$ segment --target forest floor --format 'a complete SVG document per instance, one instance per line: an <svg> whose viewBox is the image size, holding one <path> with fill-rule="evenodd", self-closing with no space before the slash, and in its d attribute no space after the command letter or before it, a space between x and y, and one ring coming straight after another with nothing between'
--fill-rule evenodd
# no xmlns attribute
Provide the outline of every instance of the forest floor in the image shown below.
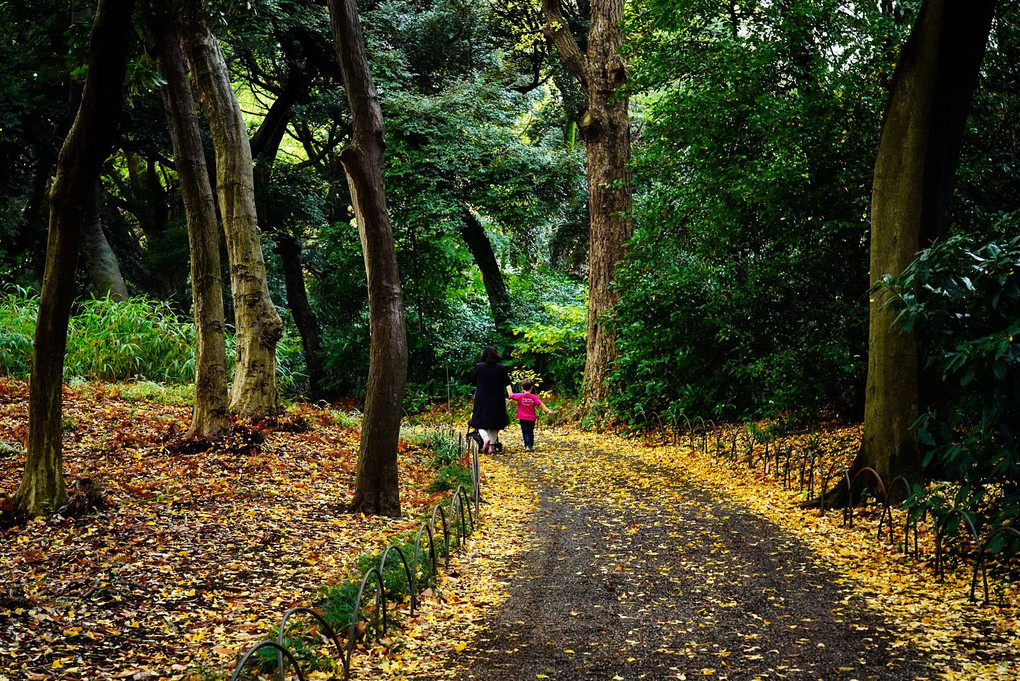
<svg viewBox="0 0 1020 681"><path fill-rule="evenodd" d="M0 531L0 680L43 679L181 679L229 668L239 652L267 636L287 607L308 604L328 582L347 576L362 553L375 551L396 533L417 528L415 520L439 498L425 491L436 474L428 453L403 445L400 460L404 519L373 518L341 512L353 489L358 435L335 412L306 405L278 420L251 425L213 451L169 451L166 445L190 422L190 407L140 400L119 386L87 385L64 392L64 463L67 480L90 478L100 481L110 508L75 519L56 516ZM16 381L0 382L0 441L24 443L27 424L27 384ZM13 494L24 470L24 454L0 453L0 500Z"/></svg>
<svg viewBox="0 0 1020 681"><path fill-rule="evenodd" d="M765 475L683 446L665 446L603 434L540 428L538 450L526 454L508 431L506 453L483 459L482 524L417 613L379 644L354 656L352 679L653 679L680 678L1014 679L1020 676L1015 650L1020 636L1020 602L1007 588L1010 605L984 606L968 602L969 569L965 566L938 583L928 562L908 559L876 537L875 518L860 517L853 528L842 528L838 514L799 509L800 497ZM0 532L0 681L52 679L223 679L240 652L268 636L284 609L313 601L323 586L349 574L359 554L378 550L392 534L417 527L416 519L439 498L424 491L436 472L424 452L404 445L401 454L403 520L372 519L339 512L352 490L357 434L331 411L303 405L280 421L252 424L228 447L206 452L168 451L165 444L188 423L189 408L139 400L116 386L85 386L65 393L65 467L69 478L99 478L111 504L106 511L76 519L50 518ZM28 405L25 383L0 381L0 441L22 442ZM0 498L15 492L23 455L0 454ZM857 431L827 426L821 435L835 442L853 441Z"/></svg>

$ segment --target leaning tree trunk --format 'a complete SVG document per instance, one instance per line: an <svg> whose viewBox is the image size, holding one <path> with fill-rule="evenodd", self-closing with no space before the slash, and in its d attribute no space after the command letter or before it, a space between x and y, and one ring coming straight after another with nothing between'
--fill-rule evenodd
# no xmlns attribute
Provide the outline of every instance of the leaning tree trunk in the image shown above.
<svg viewBox="0 0 1020 681"><path fill-rule="evenodd" d="M887 275L898 276L923 248L947 233L954 179L965 124L992 21L994 0L926 0L897 66L878 151L873 184L870 273L873 286L877 286ZM911 334L892 326L897 312L887 304L891 292L878 286L870 300L869 357L863 443L857 466L872 466L888 483L900 475L916 481L920 474L918 445L911 426L920 413L918 383L919 364L917 339Z"/></svg>
<svg viewBox="0 0 1020 681"><path fill-rule="evenodd" d="M175 32L169 2L159 0L147 27L147 37L160 74L166 82L162 92L187 221L196 338L195 387L192 423L185 437L217 437L229 427L224 310L220 269L219 232L211 186L184 55Z"/></svg>
<svg viewBox="0 0 1020 681"><path fill-rule="evenodd" d="M481 222L471 209L465 206L462 212L461 234L481 273L497 335L506 340L511 338L510 320L512 311L511 298L490 241Z"/></svg>
<svg viewBox="0 0 1020 681"><path fill-rule="evenodd" d="M613 284L617 267L626 252L626 243L632 234L631 210L632 206L631 174L628 165L630 157L630 125L627 97L618 92L626 80L626 67L619 53L623 40L620 25L623 19L623 0L591 0L591 23L586 52L582 52L569 30L558 0L542 0L542 8L547 20L546 35L556 47L565 65L578 80L586 98L587 110L582 118L581 129L588 155L587 172L590 220L589 269L589 295L586 362L584 374L584 402L587 407L608 397L608 377L617 355L615 338L605 318L618 300Z"/></svg>
<svg viewBox="0 0 1020 681"><path fill-rule="evenodd" d="M309 378L309 397L314 400L325 398L326 390L324 384L325 374L322 362L320 325L309 300L306 288L304 270L301 257L302 247L301 241L295 236L287 232L279 232L274 235L276 250L280 260L289 307L300 336Z"/></svg>
<svg viewBox="0 0 1020 681"><path fill-rule="evenodd" d="M128 291L118 261L105 235L102 224L99 198L102 184L97 180L86 210L83 227L83 250L86 262L86 266L93 290L98 297L108 297L117 301L127 301Z"/></svg>
<svg viewBox="0 0 1020 681"><path fill-rule="evenodd" d="M67 499L62 468L62 379L68 322L75 289L74 282L85 212L103 163L113 143L120 106L130 34L133 0L99 0L90 40L87 75L77 115L60 151L50 198L50 215L46 262L35 335L30 387L28 443L25 473L15 498L17 505L33 517L58 507Z"/></svg>
<svg viewBox="0 0 1020 681"><path fill-rule="evenodd" d="M397 450L407 369L407 350L403 302L394 239L385 202L384 175L384 127L381 109L371 75L360 28L355 0L328 0L333 36L353 121L351 141L340 155L347 177L362 245L368 284L370 330L370 364L355 493L349 510L390 515L400 514Z"/></svg>
<svg viewBox="0 0 1020 681"><path fill-rule="evenodd" d="M269 295L265 265L258 232L251 151L241 111L233 92L224 58L215 37L209 32L204 0L186 0L182 5L181 38L197 83L215 147L217 192L226 237L235 317L237 356L234 378L230 392L230 409L244 415L274 414L280 410L280 400L277 387L275 348L283 332L283 324Z"/></svg>

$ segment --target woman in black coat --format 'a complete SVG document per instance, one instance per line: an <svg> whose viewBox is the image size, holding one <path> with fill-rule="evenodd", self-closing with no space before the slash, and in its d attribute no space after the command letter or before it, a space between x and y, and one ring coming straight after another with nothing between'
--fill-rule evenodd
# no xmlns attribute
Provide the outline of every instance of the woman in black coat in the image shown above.
<svg viewBox="0 0 1020 681"><path fill-rule="evenodd" d="M510 379L508 369L500 363L500 356L495 347L487 346L482 353L480 362L475 365L471 375L471 383L476 386L474 397L472 417L469 425L478 430L483 442L482 451L492 452L491 442L497 439L498 431L507 427L509 423L506 411L506 400L509 393Z"/></svg>

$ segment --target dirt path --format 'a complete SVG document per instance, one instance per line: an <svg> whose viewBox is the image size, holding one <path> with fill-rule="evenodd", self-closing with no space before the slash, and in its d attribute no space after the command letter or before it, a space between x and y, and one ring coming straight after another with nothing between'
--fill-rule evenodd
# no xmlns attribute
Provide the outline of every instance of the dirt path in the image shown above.
<svg viewBox="0 0 1020 681"><path fill-rule="evenodd" d="M462 656L460 679L508 680L561 679L929 679L935 676L909 645L899 643L893 630L840 589L835 575L817 563L796 539L757 517L664 471L601 448L579 450L572 441L545 436L534 453L513 449L503 457L540 486L540 504L534 520L537 547L526 555L503 608Z"/></svg>

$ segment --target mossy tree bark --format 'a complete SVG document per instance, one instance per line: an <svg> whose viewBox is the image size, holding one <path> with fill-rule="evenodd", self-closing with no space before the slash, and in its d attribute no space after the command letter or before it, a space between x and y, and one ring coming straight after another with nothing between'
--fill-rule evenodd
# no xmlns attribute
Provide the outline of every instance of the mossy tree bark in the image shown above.
<svg viewBox="0 0 1020 681"><path fill-rule="evenodd" d="M349 510L396 516L400 514L397 450L407 370L407 347L403 301L394 240L386 204L383 169L385 144L382 113L370 71L355 0L328 0L333 37L353 121L352 138L340 157L346 173L363 250L368 286L370 333L370 363L355 492Z"/></svg>
<svg viewBox="0 0 1020 681"><path fill-rule="evenodd" d="M160 74L167 83L161 88L187 220L194 319L196 332L195 388L192 422L185 437L217 437L229 427L224 310L220 264L219 233L214 196L205 159L193 92L187 73L185 57L173 27L172 11L167 0L157 0L147 25L147 38Z"/></svg>
<svg viewBox="0 0 1020 681"><path fill-rule="evenodd" d="M994 2L990 0L925 0L897 66L877 156L872 194L871 283L876 286L886 275L898 276L923 248L947 233L954 179L964 128L991 26ZM900 475L917 481L921 469L917 442L911 426L920 413L918 344L913 335L893 326L896 311L887 304L891 292L879 286L870 298L869 356L863 445L855 467L871 466L888 482Z"/></svg>
<svg viewBox="0 0 1020 681"><path fill-rule="evenodd" d="M85 215L104 161L113 144L122 95L134 0L100 0L95 16L89 45L88 70L77 114L60 151L50 197L50 214L46 261L34 342L30 388L28 442L25 472L14 502L32 517L58 508L67 498L62 466L62 376L70 311L75 291L74 281Z"/></svg>
<svg viewBox="0 0 1020 681"><path fill-rule="evenodd" d="M633 232L631 212L632 206L631 174L628 165L630 158L630 123L627 97L619 91L627 76L625 63L619 53L622 41L623 0L592 0L590 29L587 40L587 49L583 51L570 32L559 0L542 0L542 9L547 21L544 33L556 47L564 63L578 81L585 96L587 108L580 125L588 156L587 169L590 219L589 268L589 296L586 359L584 374L584 402L587 407L608 397L608 377L617 356L615 337L606 322L606 316L618 300L613 284L617 267L626 252L626 244Z"/></svg>
<svg viewBox="0 0 1020 681"><path fill-rule="evenodd" d="M230 409L242 415L276 414L281 407L277 386L275 348L283 333L283 325L269 294L264 260L258 231L251 150L240 108L232 89L227 68L218 43L209 30L204 0L184 0L181 4L180 36L197 84L214 143L216 164L216 187L226 239L237 336L237 359L230 391Z"/></svg>

